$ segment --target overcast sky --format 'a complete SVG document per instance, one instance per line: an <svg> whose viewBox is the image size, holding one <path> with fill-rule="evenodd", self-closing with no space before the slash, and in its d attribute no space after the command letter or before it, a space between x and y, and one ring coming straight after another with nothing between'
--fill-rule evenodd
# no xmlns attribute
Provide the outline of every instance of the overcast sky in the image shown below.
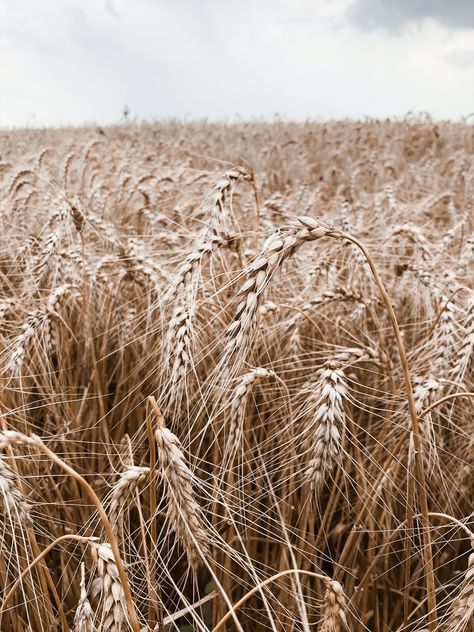
<svg viewBox="0 0 474 632"><path fill-rule="evenodd" d="M411 110L426 111L438 118L458 118L474 111L474 0L0 0L0 126L77 124L85 122L111 123L119 121L126 103L133 117L150 119L168 117L221 119L271 117L276 113L291 119L375 116L400 116Z"/></svg>

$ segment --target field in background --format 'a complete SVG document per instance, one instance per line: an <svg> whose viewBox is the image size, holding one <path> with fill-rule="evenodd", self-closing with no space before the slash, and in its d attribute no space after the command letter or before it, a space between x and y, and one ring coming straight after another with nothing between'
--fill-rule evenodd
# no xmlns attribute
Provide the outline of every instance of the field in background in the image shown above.
<svg viewBox="0 0 474 632"><path fill-rule="evenodd" d="M224 630L290 632L473 630L474 604L474 436L473 407L474 288L474 129L467 123L437 123L422 117L405 120L325 123L151 124L76 129L4 131L0 133L0 337L0 629L4 632Z"/></svg>

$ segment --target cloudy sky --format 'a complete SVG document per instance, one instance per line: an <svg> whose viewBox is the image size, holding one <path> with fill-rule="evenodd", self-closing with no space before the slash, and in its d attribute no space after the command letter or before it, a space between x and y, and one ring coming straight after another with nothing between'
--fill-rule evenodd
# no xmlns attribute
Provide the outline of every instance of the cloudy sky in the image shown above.
<svg viewBox="0 0 474 632"><path fill-rule="evenodd" d="M375 116L400 116L409 111L427 111L437 118L457 118L474 112L474 0L0 0L0 126L79 124L83 122L113 123L119 121L126 104L133 117L150 119L167 117L225 119L281 116L292 119Z"/></svg>

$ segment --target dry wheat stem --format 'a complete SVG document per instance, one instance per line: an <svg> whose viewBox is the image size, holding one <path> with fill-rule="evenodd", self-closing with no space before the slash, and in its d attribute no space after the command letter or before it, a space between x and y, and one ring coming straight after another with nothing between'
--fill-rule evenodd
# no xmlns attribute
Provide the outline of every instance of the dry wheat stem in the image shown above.
<svg viewBox="0 0 474 632"><path fill-rule="evenodd" d="M423 554L426 567L426 586L428 598L429 618L429 631L434 632L437 620L436 607L436 595L430 530L428 502L426 488L426 481L423 460L423 449L420 437L420 432L409 368L404 345L397 319L387 292L373 260L370 254L361 242L349 234L336 232L328 235L337 238L348 239L360 248L367 260L387 310L394 333L402 369L412 426L415 455L416 470L418 479L417 485L420 501L423 526L423 537L424 541Z"/></svg>
<svg viewBox="0 0 474 632"><path fill-rule="evenodd" d="M250 598L264 587L276 581L282 577L295 574L315 578L323 581L328 588L331 580L327 576L314 572L301 569L286 569L266 579L261 581L249 591L237 602L233 605L231 610L222 618L212 630L212 632L217 632L222 629L230 618L235 615L237 610Z"/></svg>
<svg viewBox="0 0 474 632"><path fill-rule="evenodd" d="M13 445L20 445L25 444L36 448L45 453L52 461L58 465L75 479L84 489L96 508L108 538L123 589L133 632L140 632L140 628L128 582L114 533L101 502L92 488L86 480L48 448L37 435L27 436L21 433L14 431L5 430L0 433L0 449Z"/></svg>

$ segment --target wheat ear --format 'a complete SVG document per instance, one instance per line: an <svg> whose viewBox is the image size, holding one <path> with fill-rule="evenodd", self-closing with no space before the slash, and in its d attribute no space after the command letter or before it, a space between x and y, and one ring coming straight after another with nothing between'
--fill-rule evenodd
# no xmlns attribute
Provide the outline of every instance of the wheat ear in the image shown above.
<svg viewBox="0 0 474 632"><path fill-rule="evenodd" d="M283 264L285 260L292 256L303 243L321 238L332 230L322 226L316 219L309 217L299 217L298 220L303 227L282 228L268 237L259 256L247 268L247 279L238 292L237 296L240 300L232 321L227 330L228 338L226 345L226 352L230 353L238 349L242 352L249 343L249 334L252 327L261 302L264 291L274 274Z"/></svg>
<svg viewBox="0 0 474 632"><path fill-rule="evenodd" d="M241 442L247 402L255 383L259 380L270 377L274 372L258 367L246 373L239 378L239 382L233 393L230 405L230 413L229 432L225 450L225 454L224 461L231 463L237 450L239 449Z"/></svg>
<svg viewBox="0 0 474 632"><path fill-rule="evenodd" d="M103 632L122 632L125 628L125 623L127 620L127 607L124 590L120 579L118 570L111 547L108 543L100 543L102 544L92 546L92 554L97 566L97 576L93 583L92 590L93 596L101 596L102 612L101 616L102 628Z"/></svg>
<svg viewBox="0 0 474 632"><path fill-rule="evenodd" d="M46 348L49 349L52 343L52 332L51 325L53 317L57 316L57 310L61 302L67 298L75 287L69 284L64 284L54 289L50 294L44 304L39 307L30 313L27 321L22 324L22 332L13 340L13 349L7 364L7 368L11 371L14 376L20 376L22 371L23 362L28 349L33 342L36 335L40 330L43 330L45 339Z"/></svg>
<svg viewBox="0 0 474 632"><path fill-rule="evenodd" d="M456 596L451 604L448 615L441 627L442 632L472 632L474 629L474 551L469 555L468 565L459 594ZM474 541L472 545L474 549Z"/></svg>
<svg viewBox="0 0 474 632"><path fill-rule="evenodd" d="M18 478L6 461L4 456L0 454L0 498L3 503L3 512L13 523L22 524L28 524L31 522L30 513L30 506L23 494L18 483Z"/></svg>
<svg viewBox="0 0 474 632"><path fill-rule="evenodd" d="M434 396L441 386L440 382L434 379L430 379L423 381L414 379L415 386L413 391L417 413L419 417L419 423L420 437L425 441L425 445L423 455L429 471L439 460L437 445L437 439L431 412L421 417L421 414L424 409L434 402Z"/></svg>
<svg viewBox="0 0 474 632"><path fill-rule="evenodd" d="M330 472L338 459L341 447L341 434L345 427L344 401L347 396L347 386L345 376L339 364L330 360L320 372L318 381L312 385L309 394L310 400L309 404L315 407L314 417L311 422L311 429L316 425L314 436L311 441L311 449L312 455L306 470L306 477L316 491Z"/></svg>
<svg viewBox="0 0 474 632"><path fill-rule="evenodd" d="M154 398L149 398L157 418L157 427L155 433L162 478L165 486L167 503L167 516L171 526L185 551L190 566L194 571L209 551L209 537L203 525L202 512L194 497L193 484L193 475L186 463L179 440L169 429L165 427L164 420Z"/></svg>
<svg viewBox="0 0 474 632"><path fill-rule="evenodd" d="M109 519L115 534L117 534L122 531L125 504L134 491L143 484L150 472L150 468L146 467L131 466L121 474L119 479L112 489L109 511Z"/></svg>
<svg viewBox="0 0 474 632"><path fill-rule="evenodd" d="M73 632L94 632L95 629L93 617L93 611L90 602L89 602L85 585L85 567L83 562L81 568L80 597L74 618L74 623Z"/></svg>
<svg viewBox="0 0 474 632"><path fill-rule="evenodd" d="M323 616L318 627L318 632L341 632L348 629L346 613L347 613L347 601L342 587L340 583L334 580L328 580L326 583L327 587L324 599L324 611Z"/></svg>

